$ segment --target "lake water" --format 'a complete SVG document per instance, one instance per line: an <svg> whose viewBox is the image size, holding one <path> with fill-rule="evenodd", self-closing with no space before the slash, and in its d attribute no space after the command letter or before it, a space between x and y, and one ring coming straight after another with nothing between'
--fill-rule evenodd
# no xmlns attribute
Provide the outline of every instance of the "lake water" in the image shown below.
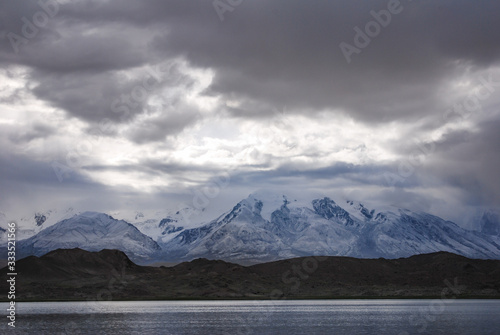
<svg viewBox="0 0 500 335"><path fill-rule="evenodd" d="M500 334L500 300L436 300L310 300L288 301L151 301L129 302L62 302L40 303L17 303L16 330L8 328L6 316L0 328L0 334L93 334L232 334L283 334L287 335L304 334L394 334L398 335L415 334L496 334ZM2 302L1 307L5 311L8 305Z"/></svg>

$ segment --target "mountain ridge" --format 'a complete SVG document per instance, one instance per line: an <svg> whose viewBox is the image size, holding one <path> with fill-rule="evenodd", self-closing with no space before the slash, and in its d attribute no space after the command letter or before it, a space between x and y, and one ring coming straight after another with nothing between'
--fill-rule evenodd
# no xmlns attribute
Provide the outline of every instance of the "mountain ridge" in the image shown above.
<svg viewBox="0 0 500 335"><path fill-rule="evenodd" d="M490 260L472 259L446 252L440 252L396 259L367 259L333 256L294 258L249 266L245 266L220 260L197 259L170 267L159 267L141 266L134 263L121 251L105 249L99 252L90 252L77 248L73 249L58 249L40 257L32 256L17 261L16 301L79 300L83 301L100 300L199 299L269 299L322 298L398 298L421 297L452 298L461 297L500 298L500 260ZM7 290L7 281L1 281L0 288ZM5 278L8 270L5 266L0 272Z"/></svg>
<svg viewBox="0 0 500 335"><path fill-rule="evenodd" d="M346 202L353 207L348 211L328 197L312 200L312 208L295 206L284 196L282 205L271 213L269 221L260 216L264 205L261 200L251 195L238 203L229 214L225 215L225 221L215 220L200 227L185 230L161 247L169 253L182 260L204 257L234 261L244 264L310 255L326 255L349 256L364 258L395 258L437 251L448 251L471 257L486 258L500 258L500 240L479 232L468 231L451 222L425 212L415 212L405 209L378 212L367 208L362 203ZM186 248L184 236L190 236L191 249ZM358 215L353 215L353 211L357 211ZM251 240L254 245L248 245Z"/></svg>
<svg viewBox="0 0 500 335"><path fill-rule="evenodd" d="M94 212L83 212L44 229L34 236L18 242L19 256L41 255L55 249L79 247L91 251L112 247L126 252L133 260L142 264L157 262L180 262L198 258L219 259L246 265L296 257L317 255L348 256L363 258L395 258L439 251L446 251L470 257L500 259L500 236L496 236L495 216L489 216L483 227L489 234L464 229L452 222L427 213L397 208L377 210L351 200L344 200L344 204L327 197L316 198L306 202L282 195L261 195L253 193L216 218L195 227L184 226L181 213L177 212L151 223L157 235L149 236L141 232L135 225L123 220L117 220L107 214ZM138 212L134 218L142 220L145 216ZM143 226L142 231L153 231L147 229Z"/></svg>

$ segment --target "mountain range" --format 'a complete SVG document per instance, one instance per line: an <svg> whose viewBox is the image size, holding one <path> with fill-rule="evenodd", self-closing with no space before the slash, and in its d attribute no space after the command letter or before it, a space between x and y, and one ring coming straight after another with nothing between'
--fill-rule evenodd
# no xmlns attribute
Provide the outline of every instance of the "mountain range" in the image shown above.
<svg viewBox="0 0 500 335"><path fill-rule="evenodd" d="M191 226L185 219L185 214L179 211L157 216L153 220L138 212L131 220L120 220L103 213L89 212L77 213L45 228L42 215L38 215L35 226L41 229L30 237L19 241L17 245L18 258L32 255L41 256L55 249L79 248L94 251L111 248L123 251L134 261L140 264L189 261L197 258L218 259L246 265L291 258L315 255L328 256L347 256L361 258L397 258L442 251L450 252L472 258L500 259L500 230L499 217L494 213L484 213L479 224L482 231L467 230L454 223L428 213L399 208L371 208L359 202L348 200L337 202L327 196L303 202L283 195L256 193L238 202L233 208L213 219Z"/></svg>

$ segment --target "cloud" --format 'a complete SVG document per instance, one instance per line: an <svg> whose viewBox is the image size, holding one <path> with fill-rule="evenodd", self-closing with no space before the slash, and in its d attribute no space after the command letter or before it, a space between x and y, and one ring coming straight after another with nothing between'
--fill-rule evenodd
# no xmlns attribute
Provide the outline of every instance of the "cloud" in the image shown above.
<svg viewBox="0 0 500 335"><path fill-rule="evenodd" d="M498 178L498 167L500 163L500 154L498 150L500 143L500 119L496 119L479 125L479 129L473 132L450 133L437 144L436 158L430 168L443 180L449 184L459 189L467 191L467 203L476 205L491 206L497 206L500 202L500 182Z"/></svg>
<svg viewBox="0 0 500 335"><path fill-rule="evenodd" d="M109 108L111 102L99 97L99 93L110 98L128 92L136 83L123 84L125 78L114 75L113 71L136 68L166 58L182 57L195 67L214 69L216 75L207 92L227 99L244 102L239 109L228 109L231 114L246 117L269 114L273 107L287 105L292 112L327 110L344 113L366 122L386 123L394 120L417 119L436 112L440 99L436 94L443 83L457 75L457 71L485 68L497 63L500 50L497 43L500 27L494 15L500 5L490 1L481 1L477 6L465 1L453 2L423 2L418 4L401 2L402 13L393 16L388 24L349 65L339 47L340 42L354 43L355 27L362 27L375 18L369 13L387 9L387 1L352 3L333 1L307 5L299 1L254 1L237 8L229 21L219 22L211 5L193 1L178 3L124 1L124 2L81 2L63 4L51 27L41 30L45 35L26 46L30 49L13 57L6 47L2 59L38 69L32 80L41 82L47 89L37 86L34 93L65 109L72 105L82 105L69 90L80 90L97 100L84 111L75 112L76 116L89 120ZM36 10L36 6L8 6L19 17L28 16ZM20 31L21 20L9 19L6 23L5 31ZM51 95L47 92L59 89L60 95ZM68 95L67 102L61 100L61 95Z"/></svg>
<svg viewBox="0 0 500 335"><path fill-rule="evenodd" d="M56 129L46 124L35 123L32 128L28 130L21 133L11 134L10 137L11 141L16 142L16 144L20 144L38 139L45 139L52 135L56 133Z"/></svg>
<svg viewBox="0 0 500 335"><path fill-rule="evenodd" d="M388 18L389 1L318 1L311 3L296 0L246 1L219 16L211 1L92 1L45 1L1 2L0 11L0 78L5 85L0 89L0 138L3 175L0 180L18 202L27 191L35 201L51 191L51 198L77 202L98 193L104 198L129 199L155 194L162 199L169 194L187 194L222 173L229 173L235 190L226 192L237 195L270 185L284 189L296 187L321 191L326 194L335 190L351 194L436 211L452 205L500 206L500 185L497 181L499 133L500 29L500 3L493 1L403 1ZM60 185L49 165L53 160L69 166L74 174ZM423 155L421 163L412 162L412 156L421 145L435 147L435 151ZM340 43L352 45L357 50L346 58ZM121 200L102 200L102 206L117 207ZM395 185L387 185L387 173L400 177ZM493 78L489 96L484 95L487 78ZM401 177L402 164L411 169L407 176ZM21 43L12 42L12 34L22 37ZM81 163L71 167L69 156ZM44 14L49 20L37 25ZM53 16L46 10L51 3Z"/></svg>

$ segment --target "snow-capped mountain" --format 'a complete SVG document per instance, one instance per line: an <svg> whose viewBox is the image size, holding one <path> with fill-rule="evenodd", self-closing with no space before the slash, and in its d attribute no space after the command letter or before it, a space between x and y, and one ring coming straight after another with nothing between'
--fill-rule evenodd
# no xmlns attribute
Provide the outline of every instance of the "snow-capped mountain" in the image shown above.
<svg viewBox="0 0 500 335"><path fill-rule="evenodd" d="M178 262L202 257L248 264L309 255L349 256L363 258L396 258L431 252L446 251L474 258L489 258L500 259L500 241L497 217L485 215L481 223L482 231L465 230L454 223L430 214L387 206L373 206L346 199L335 201L327 196L305 200L278 194L261 192L253 194L237 203L233 208L216 218L197 224L189 219L189 209L173 211L168 210L153 212L123 211L112 215L124 220L119 220L102 213L86 212L61 221L18 243L18 253L23 256L33 254L39 256L54 249L78 247L90 251L96 251L105 248L114 248L124 251L134 260L143 264L158 261ZM196 214L199 220L204 214L200 209Z"/></svg>
<svg viewBox="0 0 500 335"><path fill-rule="evenodd" d="M183 206L174 210L165 209L158 211L143 211L125 210L110 212L113 217L121 219L130 223L137 227L142 233L149 236L158 243L165 243L175 237L177 233L187 228L192 228L200 225L200 223L208 221L204 215L203 210L196 209Z"/></svg>
<svg viewBox="0 0 500 335"><path fill-rule="evenodd" d="M281 206L272 210L269 221L261 215L266 203L252 195L237 204L231 211L212 221L198 228L184 230L171 240L161 246L168 260L185 260L202 257L250 263L310 255L325 255L348 256L364 258L396 258L438 251L447 251L474 258L500 258L500 245L496 239L479 232L468 231L451 222L429 214L402 209L385 210L378 212L354 201L346 201L343 207L330 198L314 199L306 208L283 196Z"/></svg>
<svg viewBox="0 0 500 335"><path fill-rule="evenodd" d="M0 228L6 229L8 222L16 222L16 235L17 239L25 239L35 235L42 230L55 224L60 221L71 217L80 212L73 208L61 209L53 209L42 211L35 211L17 218L12 217L3 213L0 213ZM0 242L5 243L5 236L0 236Z"/></svg>
<svg viewBox="0 0 500 335"><path fill-rule="evenodd" d="M90 212L85 212L61 221L41 231L36 235L17 243L17 254L19 258L31 255L40 256L56 249L68 249L77 247L89 251L99 251L103 249L117 249L123 251L132 259L137 262L142 262L154 258L156 253L160 251L158 244L149 237L141 233L136 227L129 223L121 220L117 220L112 217L102 213Z"/></svg>
<svg viewBox="0 0 500 335"><path fill-rule="evenodd" d="M165 257L169 260L188 259L201 257L238 260L252 255L255 260L267 260L269 255L285 255L286 245L271 231L265 226L269 223L260 216L263 202L253 199L245 199L239 203L229 212L201 227L185 230L177 235L174 239L162 245Z"/></svg>

